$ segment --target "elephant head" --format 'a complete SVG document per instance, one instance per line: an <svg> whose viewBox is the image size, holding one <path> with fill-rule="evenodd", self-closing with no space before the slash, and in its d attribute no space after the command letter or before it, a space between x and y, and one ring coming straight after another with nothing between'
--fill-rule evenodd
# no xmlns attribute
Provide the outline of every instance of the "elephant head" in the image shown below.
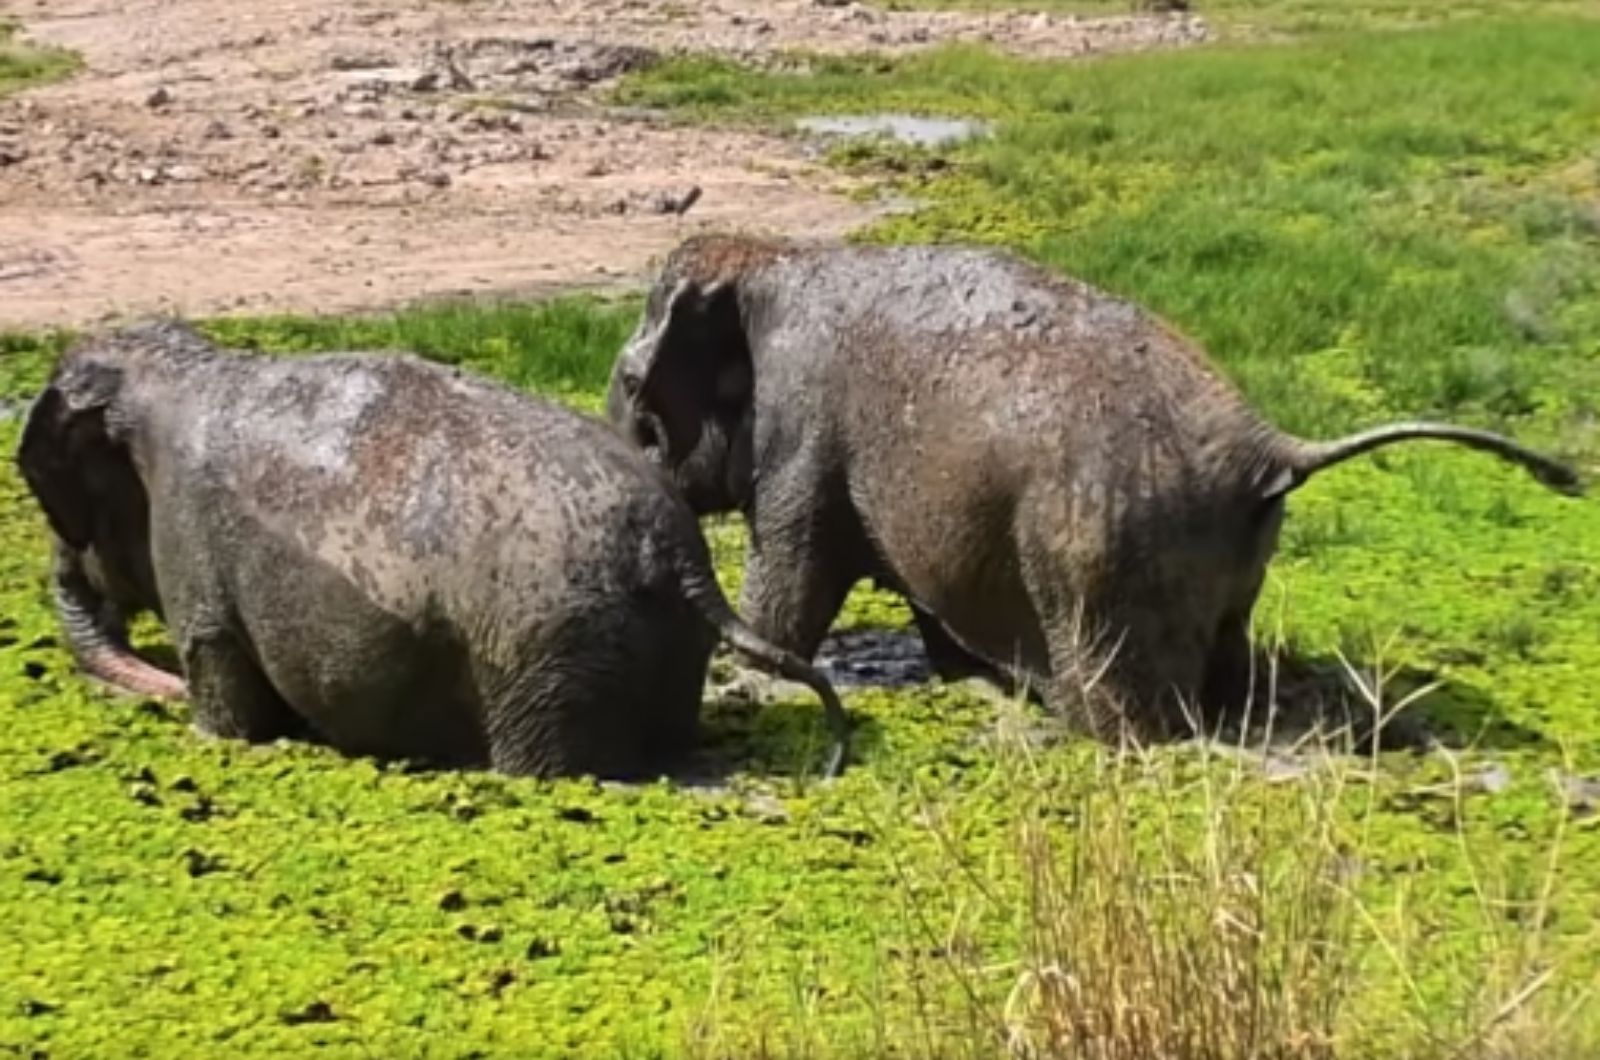
<svg viewBox="0 0 1600 1060"><path fill-rule="evenodd" d="M161 611L149 539L149 500L128 443L124 408L125 368L88 356L68 355L32 406L16 456L22 476L39 502L55 537L54 593L71 650L86 671L114 685L140 694L181 695L181 680L140 660L126 644L125 616L145 610Z"/></svg>
<svg viewBox="0 0 1600 1060"><path fill-rule="evenodd" d="M743 506L750 491L754 388L754 370L739 287L734 280L682 278L653 292L644 317L614 365L606 406L611 422L671 477L698 515L727 511Z"/></svg>

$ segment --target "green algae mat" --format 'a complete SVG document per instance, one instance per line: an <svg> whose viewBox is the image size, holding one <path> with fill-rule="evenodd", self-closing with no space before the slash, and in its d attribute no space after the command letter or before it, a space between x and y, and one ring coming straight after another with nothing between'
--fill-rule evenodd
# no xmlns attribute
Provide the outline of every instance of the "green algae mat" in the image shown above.
<svg viewBox="0 0 1600 1060"><path fill-rule="evenodd" d="M711 776L627 787L418 770L291 744L253 747L195 737L182 707L108 695L74 675L48 606L45 527L8 460L0 475L0 1056L543 1056L1577 1057L1598 1055L1600 864L1600 742L1600 506L1561 499L1479 455L1419 445L1339 469L1295 495L1257 623L1262 642L1428 725L1449 747L1430 752L1281 748L1266 756L1190 745L1122 755L1061 734L1041 714L961 685L847 689L861 732L856 766L829 786L807 775L825 736L810 696L759 704L730 693L707 704ZM862 238L971 240L1005 245L1146 303L1198 337L1278 423L1311 435L1417 413L1500 427L1597 472L1600 345L1600 25L1530 21L1050 66L957 49L891 63L815 62L807 73L769 74L697 59L667 63L625 84L623 96L697 120L781 122L799 114L906 110L990 118L989 138L935 151L854 143L833 159L919 200ZM360 346L408 347L592 409L638 303L425 307L380 319L211 321L219 340L285 352ZM23 404L49 370L60 336L0 338L0 448L14 452ZM844 615L848 629L900 629L907 616L891 599L860 589ZM725 586L738 585L739 529L710 526Z"/></svg>

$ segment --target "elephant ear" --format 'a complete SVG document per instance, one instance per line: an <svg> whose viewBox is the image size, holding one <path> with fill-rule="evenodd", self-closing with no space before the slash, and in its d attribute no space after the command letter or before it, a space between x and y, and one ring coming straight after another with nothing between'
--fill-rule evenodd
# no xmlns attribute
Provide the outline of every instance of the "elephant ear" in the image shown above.
<svg viewBox="0 0 1600 1060"><path fill-rule="evenodd" d="M635 378L624 378L624 385L656 435L654 443L665 450L663 457L671 464L682 460L694 449L708 421L719 419L737 421L752 398L753 369L735 285L723 281L705 286L681 280L670 294L652 342L647 347Z"/></svg>
<svg viewBox="0 0 1600 1060"><path fill-rule="evenodd" d="M93 502L89 485L89 461L100 458L112 444L106 432L106 412L119 381L119 374L108 370L87 373L78 380L57 379L40 394L29 414L18 449L17 461L21 474L40 503L53 530L67 546L81 551L91 543L94 524Z"/></svg>

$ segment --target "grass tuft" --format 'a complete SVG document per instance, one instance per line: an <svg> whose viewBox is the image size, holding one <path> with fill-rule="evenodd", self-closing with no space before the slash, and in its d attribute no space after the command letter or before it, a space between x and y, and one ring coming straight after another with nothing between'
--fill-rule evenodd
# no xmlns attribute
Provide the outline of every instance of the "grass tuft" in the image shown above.
<svg viewBox="0 0 1600 1060"><path fill-rule="evenodd" d="M17 25L0 17L0 97L22 89L65 77L78 68L79 60L70 53L59 49L38 47L17 41Z"/></svg>

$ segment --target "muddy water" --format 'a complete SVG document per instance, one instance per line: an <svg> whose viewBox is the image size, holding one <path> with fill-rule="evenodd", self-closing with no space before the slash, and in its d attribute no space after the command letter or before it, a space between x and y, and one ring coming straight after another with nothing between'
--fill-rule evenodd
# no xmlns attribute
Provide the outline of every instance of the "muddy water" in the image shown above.
<svg viewBox="0 0 1600 1060"><path fill-rule="evenodd" d="M892 113L864 115L809 116L796 120L797 127L807 132L828 137L871 137L886 138L913 146L933 148L947 146L987 134L989 126L985 123L967 119L931 117Z"/></svg>

